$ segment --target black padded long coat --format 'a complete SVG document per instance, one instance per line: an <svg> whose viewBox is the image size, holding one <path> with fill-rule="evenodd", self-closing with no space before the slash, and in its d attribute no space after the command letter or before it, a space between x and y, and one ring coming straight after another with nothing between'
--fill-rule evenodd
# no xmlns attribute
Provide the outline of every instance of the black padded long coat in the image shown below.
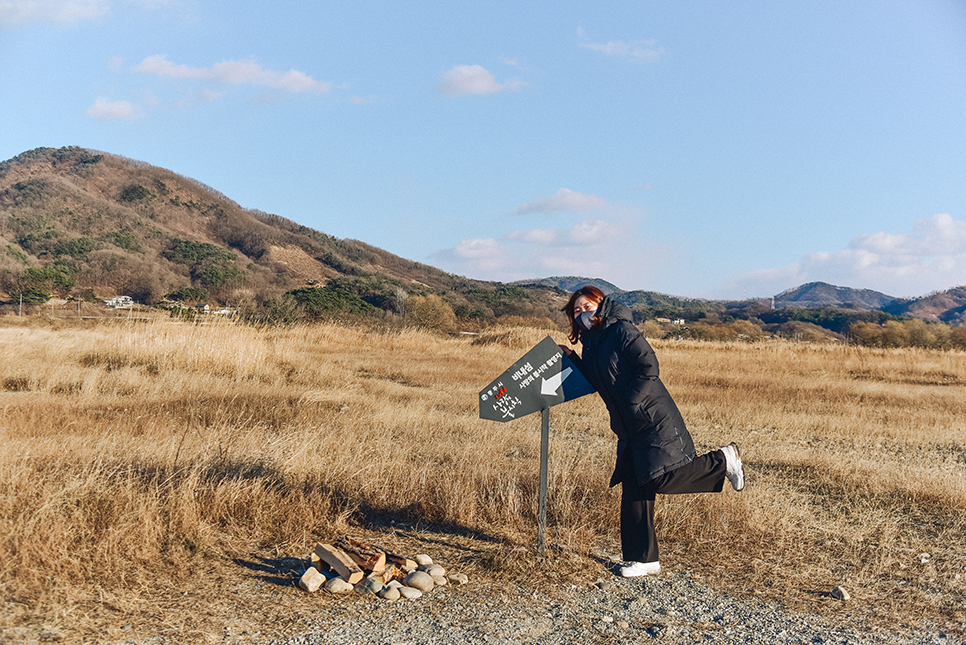
<svg viewBox="0 0 966 645"><path fill-rule="evenodd" d="M598 307L597 314L603 324L589 332L581 332L580 340L583 347L581 357L571 356L578 368L599 393L610 415L611 428L618 437L617 463L609 485L614 486L622 481L623 461L629 454L633 455L634 471L641 485L663 474L691 462L696 456L694 444L676 405L659 377L658 361L652 348L632 321L631 311L627 307L605 297Z"/></svg>

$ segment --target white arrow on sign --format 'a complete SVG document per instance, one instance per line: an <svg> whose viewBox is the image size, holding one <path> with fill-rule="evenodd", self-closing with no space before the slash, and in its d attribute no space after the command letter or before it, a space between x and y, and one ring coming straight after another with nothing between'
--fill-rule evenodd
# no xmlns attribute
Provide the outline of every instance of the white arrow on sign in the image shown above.
<svg viewBox="0 0 966 645"><path fill-rule="evenodd" d="M551 396L556 395L557 391L561 386L563 382L571 374L572 369L568 367L559 373L552 376L548 379L542 379L541 394Z"/></svg>

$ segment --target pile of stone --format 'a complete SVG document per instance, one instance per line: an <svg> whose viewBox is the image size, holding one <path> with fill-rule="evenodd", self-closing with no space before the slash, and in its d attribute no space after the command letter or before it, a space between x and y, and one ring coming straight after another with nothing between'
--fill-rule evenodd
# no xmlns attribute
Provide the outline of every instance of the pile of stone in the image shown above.
<svg viewBox="0 0 966 645"><path fill-rule="evenodd" d="M311 555L311 566L300 576L299 587L311 594L321 589L332 594L344 594L354 591L364 594L372 594L386 600L395 600L401 598L417 598L439 586L466 584L468 580L465 574L447 572L445 568L433 562L430 556L422 554L410 559L391 552L377 545L371 545L343 536L331 544L318 543Z"/></svg>

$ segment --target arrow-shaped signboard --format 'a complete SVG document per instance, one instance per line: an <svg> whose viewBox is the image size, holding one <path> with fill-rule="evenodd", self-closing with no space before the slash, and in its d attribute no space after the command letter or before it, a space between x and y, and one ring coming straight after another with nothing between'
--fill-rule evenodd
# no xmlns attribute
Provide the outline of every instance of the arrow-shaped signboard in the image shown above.
<svg viewBox="0 0 966 645"><path fill-rule="evenodd" d="M481 418L504 422L518 418L591 393L595 390L549 335L548 335L488 386L481 391L479 397Z"/></svg>
<svg viewBox="0 0 966 645"><path fill-rule="evenodd" d="M537 548L543 554L546 522L546 506L548 478L549 432L549 407L592 393L596 391L550 336L547 336L488 386L479 393L480 418L506 422L542 410L539 509Z"/></svg>

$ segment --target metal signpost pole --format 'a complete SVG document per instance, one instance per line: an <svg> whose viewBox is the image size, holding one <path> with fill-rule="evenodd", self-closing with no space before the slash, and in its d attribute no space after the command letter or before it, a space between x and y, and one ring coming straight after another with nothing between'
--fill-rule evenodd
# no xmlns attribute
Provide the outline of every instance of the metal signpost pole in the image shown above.
<svg viewBox="0 0 966 645"><path fill-rule="evenodd" d="M540 555L544 554L545 535L546 525L546 512L548 481L549 439L549 408L544 408L542 412L541 448L540 457L540 480L539 503L539 518L537 544L537 548Z"/></svg>

